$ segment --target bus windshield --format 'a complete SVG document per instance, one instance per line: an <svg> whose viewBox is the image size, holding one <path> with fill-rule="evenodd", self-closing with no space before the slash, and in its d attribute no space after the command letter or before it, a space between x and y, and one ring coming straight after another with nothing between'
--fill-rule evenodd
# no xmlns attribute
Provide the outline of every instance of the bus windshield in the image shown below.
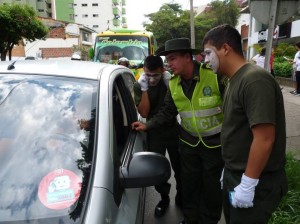
<svg viewBox="0 0 300 224"><path fill-rule="evenodd" d="M126 57L131 63L138 64L143 61L145 57L149 55L149 40L146 36L124 35L113 35L109 36L99 36L96 38L95 51L95 57L94 61L102 62L107 63L116 64L118 59L122 57Z"/></svg>

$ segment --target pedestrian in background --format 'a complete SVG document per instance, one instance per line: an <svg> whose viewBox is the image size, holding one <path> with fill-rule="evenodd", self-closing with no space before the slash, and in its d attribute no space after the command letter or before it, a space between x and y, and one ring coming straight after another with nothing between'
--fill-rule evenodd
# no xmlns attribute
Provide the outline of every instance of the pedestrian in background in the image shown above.
<svg viewBox="0 0 300 224"><path fill-rule="evenodd" d="M267 48L263 47L260 52L260 53L256 55L252 58L252 62L253 60L257 66L258 65L260 67L264 68L265 59L265 55L266 49Z"/></svg>
<svg viewBox="0 0 300 224"><path fill-rule="evenodd" d="M297 51L294 58L293 62L294 74L296 81L296 92L295 94L299 96L300 96L300 41L295 44L295 45L297 49Z"/></svg>
<svg viewBox="0 0 300 224"><path fill-rule="evenodd" d="M277 82L271 77L267 71L251 64L244 59L241 42L241 36L235 28L229 25L222 25L210 30L205 36L203 42L206 54L205 61L211 65L215 71L228 77L229 81L224 98L223 107L224 119L221 133L222 153L225 164L222 181L223 185L223 206L226 223L235 224L266 224L274 211L287 191L287 178L285 172L286 130L284 104L281 90Z"/></svg>
<svg viewBox="0 0 300 224"><path fill-rule="evenodd" d="M134 97L137 108L141 116L149 121L159 110L163 104L166 93L168 88L168 84L171 77L171 74L165 70L163 62L161 57L150 55L145 58L144 63L144 75L143 73L134 85ZM177 193L175 197L175 204L179 206L182 206L180 175L180 162L178 148L178 144L179 140L178 135L178 123L176 117L173 117L170 122L162 127L154 128L146 132L147 138L148 151L159 153L165 155L167 150L175 176ZM155 208L155 217L162 217L166 212L170 202L169 194L171 186L167 181L165 183L155 186L156 191L161 194L161 199Z"/></svg>
<svg viewBox="0 0 300 224"><path fill-rule="evenodd" d="M162 128L167 123L179 114L181 120L179 138L180 136L179 148L181 165L182 200L184 219L181 223L196 224L200 223L211 224L217 224L220 219L222 210L222 195L219 181L224 164L221 157L220 134L222 123L223 115L221 111L222 99L222 94L224 87L221 83L221 77L217 76L213 71L204 64L199 63L193 60L193 55L199 54L201 50L191 49L190 39L184 38L170 39L165 44L165 49L158 54L165 56L169 67L172 71L174 75L169 82L169 88L163 106L153 118L145 124L136 121L132 125L133 129L140 131L148 131L154 128Z"/></svg>
<svg viewBox="0 0 300 224"><path fill-rule="evenodd" d="M118 65L122 65L126 67L129 67L130 64L129 61L126 57L121 57L120 59L119 57L118 64Z"/></svg>

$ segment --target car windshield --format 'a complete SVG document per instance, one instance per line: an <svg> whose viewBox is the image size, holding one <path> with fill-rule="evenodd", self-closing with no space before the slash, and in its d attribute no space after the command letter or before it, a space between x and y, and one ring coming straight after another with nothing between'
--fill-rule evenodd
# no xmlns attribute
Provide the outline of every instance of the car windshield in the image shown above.
<svg viewBox="0 0 300 224"><path fill-rule="evenodd" d="M90 80L70 78L62 78L46 76L13 75L0 75L0 211L0 223L77 223L80 218L87 185L90 171L94 140L94 127L96 102L97 82Z"/></svg>

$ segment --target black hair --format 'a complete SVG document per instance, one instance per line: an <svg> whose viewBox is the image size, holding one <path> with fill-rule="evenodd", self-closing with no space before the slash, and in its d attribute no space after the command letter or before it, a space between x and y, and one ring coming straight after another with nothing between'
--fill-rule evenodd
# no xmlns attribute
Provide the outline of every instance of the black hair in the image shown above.
<svg viewBox="0 0 300 224"><path fill-rule="evenodd" d="M203 46L208 43L209 43L214 46L219 50L225 43L229 45L235 52L242 56L244 56L243 54L241 36L239 32L233 27L227 24L223 24L216 27L210 30L206 33L204 38L203 41Z"/></svg>
<svg viewBox="0 0 300 224"><path fill-rule="evenodd" d="M144 61L144 67L145 67L151 71L156 69L159 68L164 68L164 66L162 58L160 56L150 55L151 56L147 56Z"/></svg>
<svg viewBox="0 0 300 224"><path fill-rule="evenodd" d="M260 52L260 56L265 56L266 50L266 49L267 48L263 47Z"/></svg>

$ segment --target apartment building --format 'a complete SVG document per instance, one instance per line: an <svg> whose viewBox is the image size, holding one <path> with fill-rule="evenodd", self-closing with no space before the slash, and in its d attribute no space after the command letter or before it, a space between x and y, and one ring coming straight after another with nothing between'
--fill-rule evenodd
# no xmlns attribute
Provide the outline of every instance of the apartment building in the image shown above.
<svg viewBox="0 0 300 224"><path fill-rule="evenodd" d="M116 28L127 27L126 8L126 0L0 0L0 4L6 3L10 4L12 3L25 4L29 5L35 9L37 13L40 17L51 18L56 20L68 22L81 24L98 32L105 30L109 28Z"/></svg>

